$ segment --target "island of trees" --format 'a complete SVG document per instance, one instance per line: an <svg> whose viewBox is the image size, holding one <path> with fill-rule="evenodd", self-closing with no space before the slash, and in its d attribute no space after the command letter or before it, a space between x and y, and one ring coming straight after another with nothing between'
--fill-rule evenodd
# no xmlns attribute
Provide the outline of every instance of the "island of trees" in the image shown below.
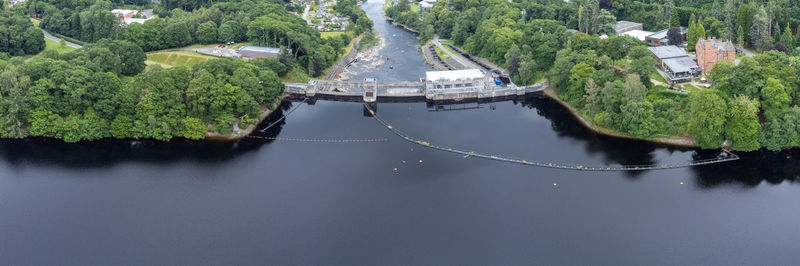
<svg viewBox="0 0 800 266"><path fill-rule="evenodd" d="M107 138L147 138L166 140L176 137L201 140L207 136L230 134L235 127L244 128L259 122L262 114L276 108L284 88L280 78L306 79L310 76L319 76L342 55L352 36L346 34L324 38L294 12L303 8L282 1L250 0L218 1L163 1L154 11L160 16L140 24L125 25L110 11L116 4L101 0L74 1L32 0L0 11L0 107L0 138L22 138L30 136L57 138L69 142ZM191 66L162 67L158 65L146 66L146 52L164 49L219 42L242 42L282 48L279 57L248 60L217 58ZM353 0L344 0L337 5L336 12L352 20L350 31L359 34L371 29L372 23ZM40 27L58 36L85 45L82 49L69 52L45 49L42 30L34 26L30 17L41 18ZM151 1L124 2L143 6Z"/></svg>
<svg viewBox="0 0 800 266"><path fill-rule="evenodd" d="M561 0L529 1L458 0L438 1L429 11L412 7L415 3L401 0L386 9L386 14L399 22L418 30L423 41L436 35L450 40L470 53L487 59L507 69L517 84L529 84L547 79L558 98L576 109L578 114L595 125L631 136L648 139L665 138L685 138L704 148L717 148L727 142L735 150L750 151L762 148L777 150L800 145L800 98L797 94L800 62L796 31L800 21L800 2L788 0L737 1L733 0L671 0L661 1ZM684 26L689 29L688 46L691 51L698 38L709 36L731 40L739 46L760 52L753 57L741 56L740 64L719 63L706 75L710 88L699 88L687 94L669 90L666 84L654 84L656 62L644 43L635 38L615 35L616 20L642 21L644 29L653 31ZM570 33L566 29L574 29L577 33Z"/></svg>

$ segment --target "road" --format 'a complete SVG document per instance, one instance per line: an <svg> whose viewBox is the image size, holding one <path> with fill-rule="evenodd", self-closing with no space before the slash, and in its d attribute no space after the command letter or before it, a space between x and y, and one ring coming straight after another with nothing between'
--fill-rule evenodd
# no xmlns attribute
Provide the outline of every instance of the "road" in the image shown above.
<svg viewBox="0 0 800 266"><path fill-rule="evenodd" d="M751 57L755 55L754 53L742 47L737 45L738 46L735 46L737 50L742 52L745 56Z"/></svg>
<svg viewBox="0 0 800 266"><path fill-rule="evenodd" d="M442 50L452 58L468 68L472 68L481 70L485 70L483 68L471 61L456 53L453 53L442 45L438 38L438 36L435 36L431 41L431 42Z"/></svg>
<svg viewBox="0 0 800 266"><path fill-rule="evenodd" d="M61 39L50 34L44 30L42 30L43 33L45 38L52 40L56 42L60 42L61 40ZM82 47L82 46L65 40L66 45L73 48L77 49L81 49Z"/></svg>
<svg viewBox="0 0 800 266"><path fill-rule="evenodd" d="M310 3L308 6L307 4L304 10L304 12L302 16L302 19L306 20L308 24L307 15L308 17L308 13L310 9Z"/></svg>

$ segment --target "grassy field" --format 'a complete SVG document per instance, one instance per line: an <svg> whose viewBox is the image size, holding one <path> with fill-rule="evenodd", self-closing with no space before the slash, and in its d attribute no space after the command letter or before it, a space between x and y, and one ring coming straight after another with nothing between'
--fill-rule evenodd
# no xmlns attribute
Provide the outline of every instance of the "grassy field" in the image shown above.
<svg viewBox="0 0 800 266"><path fill-rule="evenodd" d="M46 46L45 51L48 50L54 50L60 53L70 52L71 51L75 50L75 48L70 47L66 45L62 45L58 42L45 38Z"/></svg>
<svg viewBox="0 0 800 266"><path fill-rule="evenodd" d="M439 47L434 45L434 48L437 55L443 60L445 60L449 58L450 56L440 48ZM447 48L446 45L445 48Z"/></svg>
<svg viewBox="0 0 800 266"><path fill-rule="evenodd" d="M700 89L690 84L684 84L682 89L690 93L693 93L700 90Z"/></svg>
<svg viewBox="0 0 800 266"><path fill-rule="evenodd" d="M329 32L320 32L321 38L336 37L337 37L343 34L350 34L352 39L352 34L347 33L349 32L339 31L333 31Z"/></svg>
<svg viewBox="0 0 800 266"><path fill-rule="evenodd" d="M34 26L39 27L39 25L41 21L40 19L30 18L30 19Z"/></svg>
<svg viewBox="0 0 800 266"><path fill-rule="evenodd" d="M167 52L161 52L151 53L147 54L147 60L145 63L149 65L159 64L166 68L178 66L183 66L190 67L196 64L207 61L211 59L215 59L217 57L202 55L194 52L184 51L171 51Z"/></svg>
<svg viewBox="0 0 800 266"><path fill-rule="evenodd" d="M650 78L657 81L667 84L667 82L664 78L664 77L660 75L658 71L654 71L650 74Z"/></svg>

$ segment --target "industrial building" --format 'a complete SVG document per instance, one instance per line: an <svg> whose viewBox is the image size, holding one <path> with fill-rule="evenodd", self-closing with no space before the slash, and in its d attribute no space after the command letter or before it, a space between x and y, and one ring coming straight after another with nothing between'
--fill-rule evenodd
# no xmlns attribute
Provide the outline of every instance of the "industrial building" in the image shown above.
<svg viewBox="0 0 800 266"><path fill-rule="evenodd" d="M619 34L635 30L639 30L639 31L643 30L643 24L634 22L627 21L621 20L623 21L617 21L616 26L616 33Z"/></svg>
<svg viewBox="0 0 800 266"><path fill-rule="evenodd" d="M425 79L427 89L445 89L458 88L481 87L488 85L490 78L483 72L477 69L467 69L463 70L439 71L427 71Z"/></svg>
<svg viewBox="0 0 800 266"><path fill-rule="evenodd" d="M256 46L244 46L236 50L236 55L234 55L234 58L246 58L250 59L259 58L265 58L269 57L272 58L277 57L280 53L280 49L276 48Z"/></svg>

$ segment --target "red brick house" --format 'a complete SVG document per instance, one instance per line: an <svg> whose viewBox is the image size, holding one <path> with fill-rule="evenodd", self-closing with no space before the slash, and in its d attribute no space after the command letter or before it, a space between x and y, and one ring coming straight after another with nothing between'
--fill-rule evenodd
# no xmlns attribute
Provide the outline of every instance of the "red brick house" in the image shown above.
<svg viewBox="0 0 800 266"><path fill-rule="evenodd" d="M713 37L712 38L702 39L699 40L696 45L697 62L703 74L706 74L711 71L716 63L722 61L727 61L733 64L735 63L735 57L736 51L734 45L729 41L719 40Z"/></svg>

